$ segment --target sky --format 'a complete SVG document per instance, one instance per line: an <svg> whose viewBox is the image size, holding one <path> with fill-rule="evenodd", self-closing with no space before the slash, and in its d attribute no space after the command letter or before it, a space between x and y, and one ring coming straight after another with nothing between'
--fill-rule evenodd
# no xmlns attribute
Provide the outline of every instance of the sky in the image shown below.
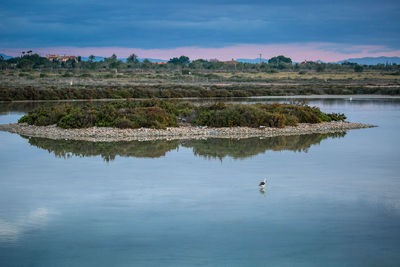
<svg viewBox="0 0 400 267"><path fill-rule="evenodd" d="M377 56L400 56L400 0L331 0L274 0L270 1L220 0L173 0L169 1L161 0L62 0L2 0L0 7L0 53L15 56L28 49L43 55L53 53L87 56L91 54L99 56L109 56L114 53L119 57L127 57L133 52L141 58L151 58L168 59L175 56L186 55L193 59L199 58L229 60L233 58L257 58L260 52L265 59L280 54L288 55L295 61L312 60L335 61L354 57Z"/></svg>

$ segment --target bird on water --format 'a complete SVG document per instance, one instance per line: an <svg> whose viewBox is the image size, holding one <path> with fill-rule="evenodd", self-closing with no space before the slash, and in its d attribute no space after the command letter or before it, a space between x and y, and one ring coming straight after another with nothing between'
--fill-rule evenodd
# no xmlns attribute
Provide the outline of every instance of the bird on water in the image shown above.
<svg viewBox="0 0 400 267"><path fill-rule="evenodd" d="M263 182L260 182L259 186L262 188L264 188L266 184L266 179L267 181L266 177Z"/></svg>

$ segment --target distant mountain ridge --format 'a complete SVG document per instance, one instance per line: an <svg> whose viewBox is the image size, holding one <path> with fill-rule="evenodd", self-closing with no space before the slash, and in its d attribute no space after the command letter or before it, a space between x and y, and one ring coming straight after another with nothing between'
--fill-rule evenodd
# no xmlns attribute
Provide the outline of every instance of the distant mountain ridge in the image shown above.
<svg viewBox="0 0 400 267"><path fill-rule="evenodd" d="M7 60L13 57L0 53L0 57L1 56L6 60Z"/></svg>
<svg viewBox="0 0 400 267"><path fill-rule="evenodd" d="M360 65L366 65L389 64L400 64L400 57L388 57L383 56L379 57L369 57L355 58L351 58L339 61L334 62L330 62L328 63L333 63L340 64L345 62L356 63ZM236 60L238 62L255 64L260 63L260 59L259 58L253 59L245 59L241 58ZM268 59L263 58L262 57L261 62L268 62ZM314 62L323 63L327 63L321 60L317 60Z"/></svg>
<svg viewBox="0 0 400 267"><path fill-rule="evenodd" d="M95 57L93 61L95 62L99 62L104 60L104 57L96 56ZM89 58L87 57L81 57L81 60L84 61L89 61Z"/></svg>
<svg viewBox="0 0 400 267"><path fill-rule="evenodd" d="M380 57L372 57L354 58L350 58L345 60L334 62L340 64L345 62L356 63L360 65L369 65L386 64L386 63L390 64L397 63L395 64L400 64L400 57L388 57L382 56Z"/></svg>
<svg viewBox="0 0 400 267"><path fill-rule="evenodd" d="M237 62L245 63L249 63L254 64L260 63L260 58L252 59L246 59L240 58L242 59L236 59ZM268 62L269 59L261 58L261 62L269 63Z"/></svg>

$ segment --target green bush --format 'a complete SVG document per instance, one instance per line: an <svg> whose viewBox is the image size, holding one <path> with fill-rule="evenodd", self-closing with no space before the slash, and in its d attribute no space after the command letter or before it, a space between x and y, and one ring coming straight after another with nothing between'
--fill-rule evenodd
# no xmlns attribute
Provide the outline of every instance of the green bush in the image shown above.
<svg viewBox="0 0 400 267"><path fill-rule="evenodd" d="M216 127L234 127L238 126L255 127L263 126L274 127L294 126L298 123L318 123L324 121L342 121L346 119L345 115L335 113L327 114L322 112L317 108L304 105L274 104L227 104L221 103L199 106L192 104L173 101L148 100L144 101L118 101L96 105L90 104L80 107L74 107L70 105L59 105L51 107L41 107L20 118L19 122L41 126L55 124L63 128L82 128L95 126L102 127L135 128L154 128L161 129L178 126L178 117L183 121L188 122L194 125Z"/></svg>
<svg viewBox="0 0 400 267"><path fill-rule="evenodd" d="M20 118L18 122L21 123L25 122L26 123L33 125L41 126L45 126L55 124L64 116L68 114L70 108L71 108L68 104L64 106L57 106L49 108L43 107L39 108L34 111L30 112L26 115Z"/></svg>

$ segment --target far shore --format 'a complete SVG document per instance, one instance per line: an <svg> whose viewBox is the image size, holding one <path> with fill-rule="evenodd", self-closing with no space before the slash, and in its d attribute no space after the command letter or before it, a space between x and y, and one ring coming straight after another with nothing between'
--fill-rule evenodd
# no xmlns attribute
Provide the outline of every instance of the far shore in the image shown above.
<svg viewBox="0 0 400 267"><path fill-rule="evenodd" d="M40 137L58 140L77 140L97 142L132 141L168 140L185 139L227 138L233 138L238 139L254 137L270 137L321 133L322 134L326 133L343 132L348 130L366 128L377 127L369 124L346 122L324 122L315 124L301 123L296 126L290 126L282 128L278 128L262 127L258 128L240 127L226 127L222 128L202 127L187 126L173 127L165 129L151 129L147 128L131 129L125 129L102 127L95 127L80 129L63 129L55 125L47 126L35 126L24 123L20 123L4 124L0 125L0 130L18 134L30 137Z"/></svg>

